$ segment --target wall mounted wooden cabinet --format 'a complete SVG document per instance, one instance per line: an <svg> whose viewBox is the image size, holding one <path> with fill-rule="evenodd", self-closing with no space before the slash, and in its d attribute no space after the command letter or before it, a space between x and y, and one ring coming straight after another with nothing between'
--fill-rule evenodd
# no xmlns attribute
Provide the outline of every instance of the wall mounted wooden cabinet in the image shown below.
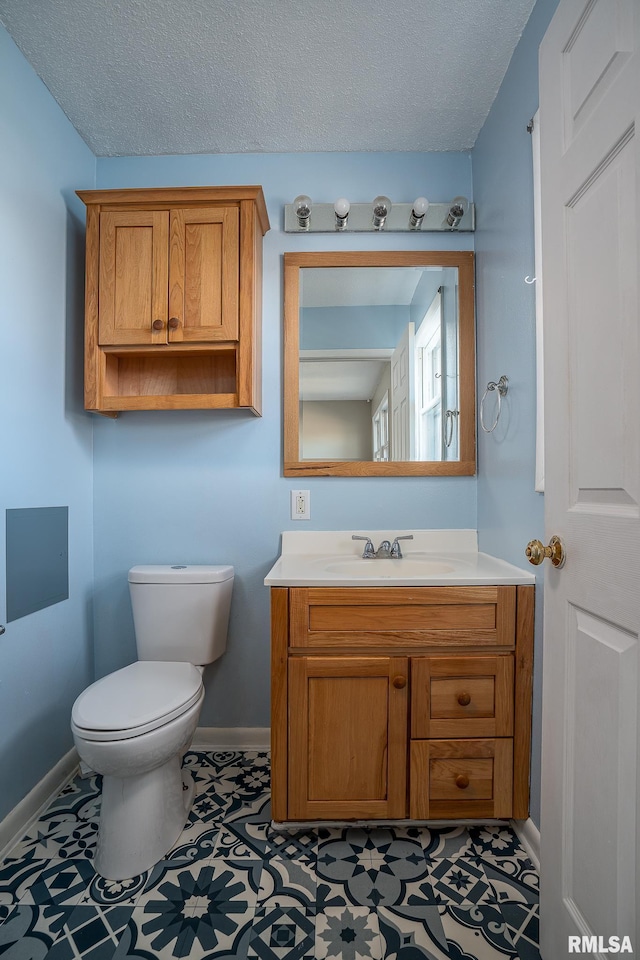
<svg viewBox="0 0 640 960"><path fill-rule="evenodd" d="M270 227L261 186L141 189L77 192L87 207L85 369L85 408L112 416L123 410L246 408L259 415L261 400L260 350L262 263L262 237Z"/></svg>
<svg viewBox="0 0 640 960"><path fill-rule="evenodd" d="M509 585L469 587L326 588L272 587L272 802L275 821L303 820L524 818L528 817L534 587Z"/></svg>

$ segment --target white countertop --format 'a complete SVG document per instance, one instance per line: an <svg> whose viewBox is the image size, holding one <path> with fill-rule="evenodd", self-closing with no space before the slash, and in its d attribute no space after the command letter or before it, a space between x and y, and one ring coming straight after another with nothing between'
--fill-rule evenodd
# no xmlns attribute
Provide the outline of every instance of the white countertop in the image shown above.
<svg viewBox="0 0 640 960"><path fill-rule="evenodd" d="M322 587L486 585L529 584L536 582L534 573L477 550L477 532L473 530L356 530L352 531L285 531L282 535L282 553L263 581L268 586L317 586ZM414 539L401 542L403 559L362 559L364 542L351 540L352 533L371 537L376 550L382 540L413 534Z"/></svg>

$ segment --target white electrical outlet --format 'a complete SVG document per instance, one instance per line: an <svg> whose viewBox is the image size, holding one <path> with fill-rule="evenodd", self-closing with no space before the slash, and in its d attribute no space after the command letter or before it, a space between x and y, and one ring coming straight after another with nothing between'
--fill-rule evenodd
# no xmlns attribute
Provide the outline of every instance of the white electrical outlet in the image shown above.
<svg viewBox="0 0 640 960"><path fill-rule="evenodd" d="M310 490L291 490L291 520L310 520Z"/></svg>

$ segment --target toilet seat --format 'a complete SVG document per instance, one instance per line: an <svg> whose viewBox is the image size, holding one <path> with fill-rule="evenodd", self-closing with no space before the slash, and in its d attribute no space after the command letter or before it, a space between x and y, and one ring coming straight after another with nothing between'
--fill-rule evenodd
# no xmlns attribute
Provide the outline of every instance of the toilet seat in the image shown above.
<svg viewBox="0 0 640 960"><path fill-rule="evenodd" d="M183 714L204 695L201 672L191 663L158 661L137 661L93 683L75 701L72 712L72 726L77 734L87 740L104 741L129 739L158 728Z"/></svg>

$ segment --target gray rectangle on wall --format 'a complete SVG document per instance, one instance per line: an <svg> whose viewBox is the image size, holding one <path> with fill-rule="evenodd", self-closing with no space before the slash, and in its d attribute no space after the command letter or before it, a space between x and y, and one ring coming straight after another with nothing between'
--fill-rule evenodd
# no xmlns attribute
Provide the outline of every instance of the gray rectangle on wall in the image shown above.
<svg viewBox="0 0 640 960"><path fill-rule="evenodd" d="M12 621L69 598L68 558L68 507L37 507L6 510L6 576L7 620Z"/></svg>

